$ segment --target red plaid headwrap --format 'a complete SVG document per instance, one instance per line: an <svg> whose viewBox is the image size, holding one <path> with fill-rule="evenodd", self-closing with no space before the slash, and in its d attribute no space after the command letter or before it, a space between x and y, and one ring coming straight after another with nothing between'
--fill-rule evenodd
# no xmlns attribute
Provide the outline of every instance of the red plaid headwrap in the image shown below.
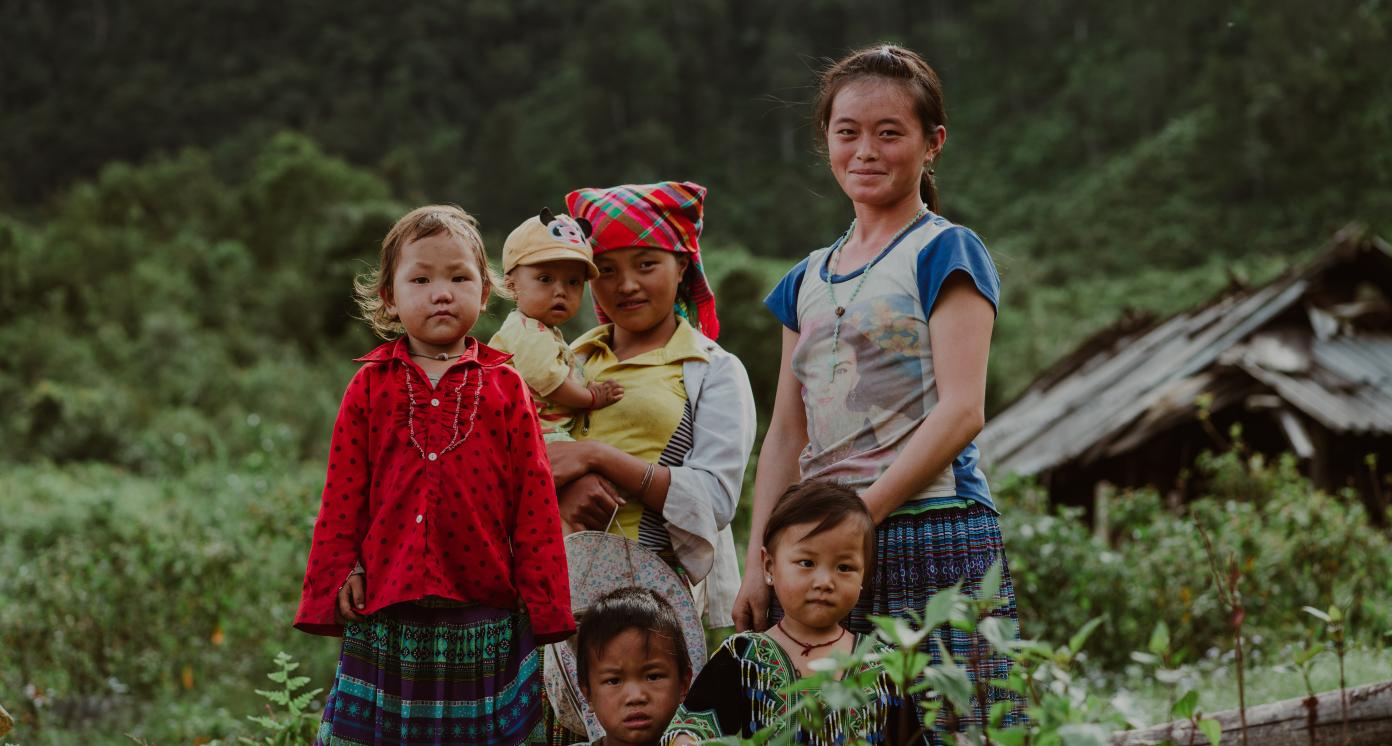
<svg viewBox="0 0 1392 746"><path fill-rule="evenodd" d="M585 188L573 191L566 196L566 203L572 217L588 219L593 229L591 240L596 257L610 250L635 247L653 248L689 255L692 269L688 269L685 279L689 300L695 307L695 317L678 301L678 311L696 324L702 333L713 339L718 338L719 328L714 296L702 267L698 240L702 230L703 201L707 192L706 188L695 183L666 181L653 184L625 185L608 188ZM596 312L601 323L609 322L596 302Z"/></svg>

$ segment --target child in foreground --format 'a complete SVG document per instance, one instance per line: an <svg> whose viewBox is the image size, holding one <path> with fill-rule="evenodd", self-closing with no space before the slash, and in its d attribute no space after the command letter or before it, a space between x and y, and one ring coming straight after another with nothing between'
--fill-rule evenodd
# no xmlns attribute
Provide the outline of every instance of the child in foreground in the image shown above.
<svg viewBox="0 0 1392 746"><path fill-rule="evenodd" d="M383 241L378 268L357 284L359 305L376 331L390 340L357 361L363 364L348 385L333 431L328 469L295 626L312 634L344 636L341 655L316 744L518 744L543 740L539 644L565 639L574 629L566 563L551 472L527 387L502 354L468 336L494 285L474 219L456 206L420 207L399 220Z"/></svg>
<svg viewBox="0 0 1392 746"><path fill-rule="evenodd" d="M506 296L512 297L517 305L488 344L496 349L513 354L512 364L525 380L541 406L540 416L545 441L572 440L569 432L577 410L592 410L606 407L622 398L623 388L613 381L586 384L577 359L558 328L578 312L586 281L598 275L588 240L590 223L566 215L556 216L544 208L538 217L530 218L514 229L505 242L503 252Z"/></svg>
<svg viewBox="0 0 1392 746"><path fill-rule="evenodd" d="M914 734L900 732L912 726L912 712L904 713L902 704L878 661L862 662L855 674L870 673L866 704L827 722L819 732L783 733L790 726L783 717L801 697L821 697L820 690L800 687L791 695L784 693L800 679L813 673L811 663L836 653L851 654L862 636L848 633L843 623L860 597L867 567L873 566L874 526L864 502L852 491L834 483L809 481L790 487L775 506L765 526L761 555L764 582L772 588L785 614L769 632L742 632L728 638L699 674L664 736L663 744L688 744L729 736L751 737L758 731L773 727L776 737L791 734L793 742L817 744L856 742L901 744Z"/></svg>
<svg viewBox="0 0 1392 746"><path fill-rule="evenodd" d="M593 746L656 746L690 686L692 669L680 623L671 606L656 592L639 586L617 589L600 598L589 610L580 627L577 644L577 672L581 690L605 730L605 736L593 742Z"/></svg>

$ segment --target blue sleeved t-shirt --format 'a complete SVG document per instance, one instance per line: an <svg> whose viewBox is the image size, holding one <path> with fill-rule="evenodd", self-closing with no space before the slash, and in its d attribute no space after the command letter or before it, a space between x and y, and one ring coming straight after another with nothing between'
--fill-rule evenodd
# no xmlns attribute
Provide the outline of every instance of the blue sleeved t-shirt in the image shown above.
<svg viewBox="0 0 1392 746"><path fill-rule="evenodd" d="M994 308L998 308L1000 283L995 264L977 234L929 212L866 266L844 275L832 276L827 268L833 251L847 238L814 252L788 272L764 301L782 324L800 335L791 366L801 384L810 442L799 459L803 478L831 478L860 491L877 480L938 400L928 322L946 279L962 271ZM974 443L968 445L925 491L895 512L914 511L939 498L964 498L994 508ZM836 307L845 307L838 328Z"/></svg>

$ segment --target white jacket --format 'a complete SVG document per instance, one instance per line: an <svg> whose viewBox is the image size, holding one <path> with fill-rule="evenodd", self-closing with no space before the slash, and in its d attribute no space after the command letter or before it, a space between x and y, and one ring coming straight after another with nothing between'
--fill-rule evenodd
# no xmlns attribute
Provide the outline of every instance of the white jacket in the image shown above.
<svg viewBox="0 0 1392 746"><path fill-rule="evenodd" d="M682 366L687 399L693 407L693 446L681 466L671 468L671 482L662 514L676 554L693 583L705 582L693 591L699 603L703 598L708 628L731 627L734 600L741 583L738 560L730 526L740 500L745 472L753 448L757 426L755 407L747 372L739 359L699 332L695 333L710 361L688 360Z"/></svg>
<svg viewBox="0 0 1392 746"><path fill-rule="evenodd" d="M671 480L662 515L676 556L693 586L693 595L710 628L733 626L733 602L740 585L739 565L730 525L740 501L744 476L756 435L757 422L752 391L746 370L739 359L693 328L697 341L710 360L689 359L683 362L683 382L693 418L692 447L680 466L671 467Z"/></svg>

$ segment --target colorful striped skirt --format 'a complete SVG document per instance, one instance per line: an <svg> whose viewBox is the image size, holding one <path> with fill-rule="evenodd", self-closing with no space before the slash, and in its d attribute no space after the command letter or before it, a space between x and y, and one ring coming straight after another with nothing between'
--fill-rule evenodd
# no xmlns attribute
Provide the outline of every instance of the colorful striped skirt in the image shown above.
<svg viewBox="0 0 1392 746"><path fill-rule="evenodd" d="M543 695L540 662L527 617L519 612L479 606L434 607L407 603L387 607L362 623L347 625L337 673L325 707L316 744L484 744L504 746L544 741L541 725Z"/></svg>
<svg viewBox="0 0 1392 746"><path fill-rule="evenodd" d="M896 513L880 524L876 532L876 565L874 575L845 624L851 632L865 634L874 632L869 616L907 617L910 609L921 614L930 599L940 590L962 582L962 593L977 596L981 580L994 561L1002 562L1002 582L996 596L1004 602L991 614L1015 622L1018 637L1018 615L1013 587L1005 557L999 523L993 510L977 504L966 507L942 507ZM1006 727L1023 722L1025 705L1018 694L987 682L1008 677L1011 660L997 653L983 637L945 625L922 646L936 664L941 662L940 650L932 640L938 637L967 672L979 693L985 691L984 700L974 695L970 713L948 713L946 706L938 721L939 731L960 731L971 726L981 726L993 704L1002 700L1015 703L1001 725ZM774 598L770 611L770 625L783 615ZM930 741L942 743L936 733Z"/></svg>

